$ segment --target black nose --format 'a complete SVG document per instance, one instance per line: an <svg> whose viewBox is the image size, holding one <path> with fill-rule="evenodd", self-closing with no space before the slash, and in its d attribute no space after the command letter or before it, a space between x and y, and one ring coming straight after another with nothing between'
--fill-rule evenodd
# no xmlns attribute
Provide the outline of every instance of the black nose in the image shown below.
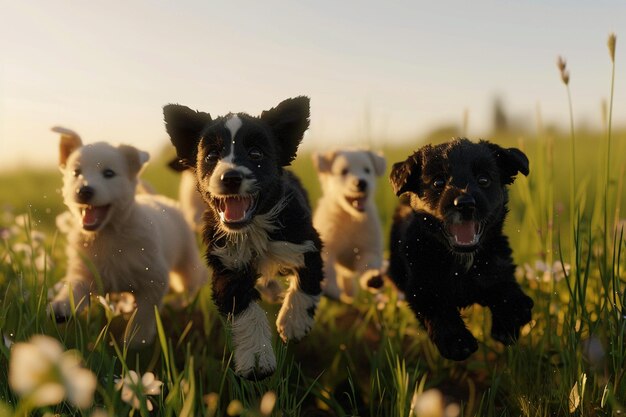
<svg viewBox="0 0 626 417"><path fill-rule="evenodd" d="M470 212L475 209L476 201L471 195L467 194L461 194L454 199L454 206L458 209L465 212Z"/></svg>
<svg viewBox="0 0 626 417"><path fill-rule="evenodd" d="M231 193L235 193L239 191L239 188L243 180L243 174L236 170L228 170L222 174L221 179L223 185L227 192Z"/></svg>
<svg viewBox="0 0 626 417"><path fill-rule="evenodd" d="M365 180L361 179L359 179L357 183L357 189L361 192L363 192L367 190L367 183Z"/></svg>
<svg viewBox="0 0 626 417"><path fill-rule="evenodd" d="M88 203L91 199L95 193L94 189L92 187L88 186L83 186L76 190L78 202L83 203Z"/></svg>

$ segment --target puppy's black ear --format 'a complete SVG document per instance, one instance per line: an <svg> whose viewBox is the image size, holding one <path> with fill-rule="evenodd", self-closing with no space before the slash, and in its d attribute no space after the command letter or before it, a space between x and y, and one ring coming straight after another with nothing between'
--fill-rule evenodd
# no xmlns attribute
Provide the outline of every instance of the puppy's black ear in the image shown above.
<svg viewBox="0 0 626 417"><path fill-rule="evenodd" d="M195 111L185 106L174 104L169 104L163 107L164 120L166 124L166 130L172 143L176 149L177 154L180 164L187 167L195 167L196 163L197 148L203 128L212 120L210 114L202 112Z"/></svg>
<svg viewBox="0 0 626 417"><path fill-rule="evenodd" d="M181 160L177 157L175 157L167 164L169 168L176 172L182 172L188 169L188 167L187 167L181 163Z"/></svg>
<svg viewBox="0 0 626 417"><path fill-rule="evenodd" d="M406 192L413 192L419 195L420 188L422 161L422 156L421 151L417 151L404 161L395 163L392 167L390 175L390 181L395 194L398 196Z"/></svg>
<svg viewBox="0 0 626 417"><path fill-rule="evenodd" d="M305 132L309 126L310 106L310 101L308 97L302 96L285 100L275 107L269 110L262 112L260 118L269 125L279 142L279 163L283 166L288 166L295 158L297 150Z"/></svg>
<svg viewBox="0 0 626 417"><path fill-rule="evenodd" d="M498 145L484 141L491 151L495 159L501 174L502 183L507 185L513 183L517 174L521 173L527 177L529 174L529 161L526 155L520 150L516 148L503 148Z"/></svg>

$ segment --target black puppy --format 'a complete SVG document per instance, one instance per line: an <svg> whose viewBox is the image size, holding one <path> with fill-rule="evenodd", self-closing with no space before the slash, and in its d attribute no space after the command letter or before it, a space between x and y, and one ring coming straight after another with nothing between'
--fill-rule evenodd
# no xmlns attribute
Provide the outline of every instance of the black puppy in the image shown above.
<svg viewBox="0 0 626 417"><path fill-rule="evenodd" d="M239 375L249 378L262 378L274 372L276 361L271 342L271 333L265 313L257 303L260 293L254 288L258 278L272 279L278 271L291 270L294 275L275 323L283 340L298 340L307 334L313 325L315 311L320 298L322 277L321 241L313 226L310 206L306 195L298 180L283 167L291 164L309 122L309 98L298 97L284 101L255 118L242 112L212 119L208 113L197 112L183 106L170 104L163 108L166 127L181 163L195 171L198 188L208 207L204 215L204 240L207 246L206 260L213 271L212 282L213 298L220 312L231 317L235 370Z"/></svg>
<svg viewBox="0 0 626 417"><path fill-rule="evenodd" d="M465 326L459 310L475 303L488 307L492 313L492 337L506 345L513 344L519 335L519 328L530 321L533 301L523 293L514 278L515 267L507 237L503 233L503 225L507 211L508 194L505 186L512 184L517 173L529 175L529 162L524 153L514 148L504 149L497 145L484 141L473 143L466 139L458 139L435 146L427 145L418 150L405 161L394 164L390 176L391 184L397 196L407 192L409 198L396 211L391 232L391 249L389 274L399 289L403 291L410 306L443 356L450 359L463 360L477 350L477 341Z"/></svg>

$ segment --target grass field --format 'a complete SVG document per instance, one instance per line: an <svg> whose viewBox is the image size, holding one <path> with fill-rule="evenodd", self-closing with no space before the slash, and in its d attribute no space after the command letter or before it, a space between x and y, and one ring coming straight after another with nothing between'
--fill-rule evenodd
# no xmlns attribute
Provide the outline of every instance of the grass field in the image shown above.
<svg viewBox="0 0 626 417"><path fill-rule="evenodd" d="M123 322L94 298L89 309L58 326L45 312L50 289L63 275L65 266L64 235L56 231L55 218L63 209L59 189L61 182L58 170L0 173L0 232L0 328L5 343L0 343L0 415L161 416L399 416L609 416L626 414L626 295L624 215L620 210L625 204L626 131L612 131L609 125L606 132L566 134L542 131L534 137L505 131L487 138L505 146L521 147L531 159L531 176L518 178L510 192L510 212L506 226L518 268L517 280L535 302L532 323L524 328L518 344L505 348L489 338L490 314L479 306L465 310L468 326L479 340L479 350L466 361L454 362L442 359L410 312L390 287L376 295L362 293L352 306L322 299L313 331L299 344L283 345L275 333L274 342L279 368L273 376L259 383L239 379L231 369L231 351L225 325L212 303L208 286L183 313L166 306L159 314L159 341L140 351L130 351L112 342L111 334L123 328ZM24 364L47 389L17 395L8 384L9 369L17 343L29 341L36 334L49 335L60 342L63 350L74 349L85 367L96 375L94 401L82 404L75 395L80 391L61 358L53 355L51 345L35 364ZM166 154L153 160L143 176L161 193L176 196L177 176L165 169ZM159 390L149 391L149 379L143 388L117 390L116 380L132 370L141 375L151 371L163 383ZM314 203L320 194L309 155L301 154L292 169L301 176ZM376 198L386 232L397 200L383 177ZM411 147L383 149L389 163L401 160L423 143L416 141ZM264 304L272 318L278 311L278 305ZM134 407L127 401L130 396L137 399Z"/></svg>

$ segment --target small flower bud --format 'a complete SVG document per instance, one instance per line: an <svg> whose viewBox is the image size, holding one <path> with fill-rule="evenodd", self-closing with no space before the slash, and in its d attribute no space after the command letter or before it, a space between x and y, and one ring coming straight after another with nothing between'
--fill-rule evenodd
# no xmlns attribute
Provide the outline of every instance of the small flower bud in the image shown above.
<svg viewBox="0 0 626 417"><path fill-rule="evenodd" d="M611 33L609 36L607 44L609 51L610 57L613 63L615 60L615 53L616 41L616 37L615 33Z"/></svg>

